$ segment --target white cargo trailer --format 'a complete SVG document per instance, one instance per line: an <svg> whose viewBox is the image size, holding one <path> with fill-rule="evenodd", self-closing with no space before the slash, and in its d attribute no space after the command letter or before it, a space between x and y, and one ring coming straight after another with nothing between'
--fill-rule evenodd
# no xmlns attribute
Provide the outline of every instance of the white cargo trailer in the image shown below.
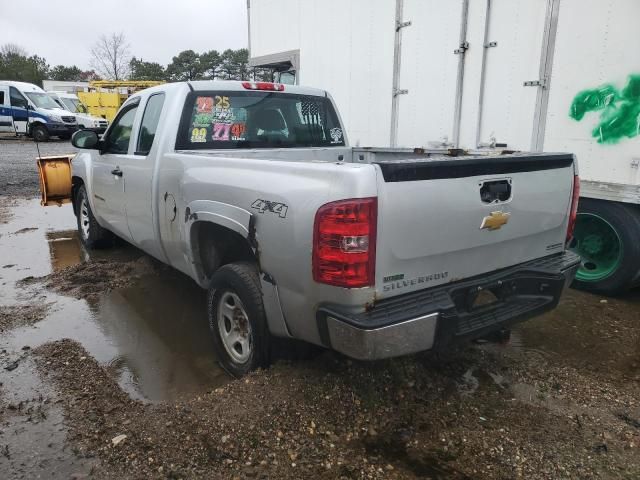
<svg viewBox="0 0 640 480"><path fill-rule="evenodd" d="M578 287L612 294L624 291L640 281L640 49L640 0L248 0L250 64L278 69L280 81L320 87L331 92L342 113L351 143L358 146L437 147L496 150L565 151L577 154L582 182L580 214L572 246L584 259L576 281Z"/></svg>

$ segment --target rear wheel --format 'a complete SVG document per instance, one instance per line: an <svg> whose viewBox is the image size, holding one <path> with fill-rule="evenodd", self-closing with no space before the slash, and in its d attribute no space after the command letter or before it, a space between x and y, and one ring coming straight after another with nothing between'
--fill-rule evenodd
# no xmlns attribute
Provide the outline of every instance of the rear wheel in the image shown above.
<svg viewBox="0 0 640 480"><path fill-rule="evenodd" d="M580 200L574 235L570 248L581 256L581 265L573 283L574 287L607 295L619 294L629 289L640 268L640 216L636 210L629 206L620 203L584 198Z"/></svg>
<svg viewBox="0 0 640 480"><path fill-rule="evenodd" d="M216 271L212 277L208 297L208 314L214 349L219 363L223 369L233 376L239 377L257 368L269 366L270 338L267 326L257 270L250 262L239 262L225 265Z"/></svg>
<svg viewBox="0 0 640 480"><path fill-rule="evenodd" d="M34 125L31 130L31 135L35 141L40 142L45 142L49 140L50 136L47 128L42 125Z"/></svg>
<svg viewBox="0 0 640 480"><path fill-rule="evenodd" d="M76 202L76 210L78 231L82 244L89 249L102 248L113 245L113 234L99 225L93 214L88 200L88 196L84 184L78 188L75 200Z"/></svg>

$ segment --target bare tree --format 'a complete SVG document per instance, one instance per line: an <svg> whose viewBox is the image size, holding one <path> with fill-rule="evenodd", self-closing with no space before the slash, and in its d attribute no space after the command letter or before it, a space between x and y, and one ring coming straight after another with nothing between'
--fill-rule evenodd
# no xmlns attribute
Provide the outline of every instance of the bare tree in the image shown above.
<svg viewBox="0 0 640 480"><path fill-rule="evenodd" d="M131 58L129 46L123 33L113 33L109 35L102 35L94 45L91 50L91 65L102 77L112 80L122 80L127 77Z"/></svg>
<svg viewBox="0 0 640 480"><path fill-rule="evenodd" d="M0 47L0 55L14 55L26 57L28 55L26 50L21 46L14 43L6 43Z"/></svg>

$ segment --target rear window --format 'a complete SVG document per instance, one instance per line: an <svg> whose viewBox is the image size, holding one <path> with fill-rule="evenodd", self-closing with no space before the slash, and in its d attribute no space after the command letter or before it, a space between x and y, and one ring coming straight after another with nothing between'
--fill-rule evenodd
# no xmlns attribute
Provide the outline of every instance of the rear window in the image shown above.
<svg viewBox="0 0 640 480"><path fill-rule="evenodd" d="M257 91L235 91L217 92L191 92L186 100L175 149L275 148L345 146L344 136L335 111L330 101L324 97Z"/></svg>

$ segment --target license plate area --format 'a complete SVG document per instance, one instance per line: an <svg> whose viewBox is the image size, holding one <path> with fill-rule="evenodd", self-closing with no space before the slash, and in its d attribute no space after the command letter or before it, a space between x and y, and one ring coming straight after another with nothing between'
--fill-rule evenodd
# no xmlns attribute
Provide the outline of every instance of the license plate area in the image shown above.
<svg viewBox="0 0 640 480"><path fill-rule="evenodd" d="M451 295L456 308L460 312L473 312L495 308L506 300L518 290L515 281L511 281L505 282L501 281L497 281L492 283L477 285L454 291Z"/></svg>

